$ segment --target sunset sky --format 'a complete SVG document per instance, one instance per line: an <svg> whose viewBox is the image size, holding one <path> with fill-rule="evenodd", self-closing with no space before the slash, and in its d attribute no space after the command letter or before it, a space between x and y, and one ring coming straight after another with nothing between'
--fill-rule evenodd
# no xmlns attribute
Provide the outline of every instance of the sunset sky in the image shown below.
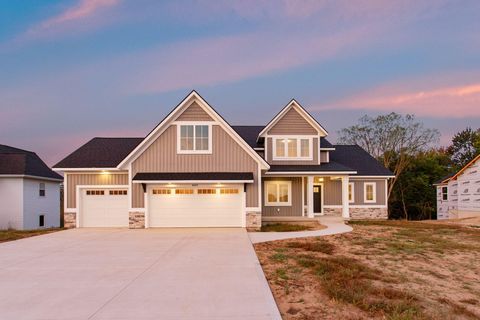
<svg viewBox="0 0 480 320"><path fill-rule="evenodd" d="M480 1L413 0L383 1L262 0L226 1L86 0L52 1L48 0L0 0L0 143L35 151L51 166L94 136L144 136L182 99L194 88L231 124L265 125L291 98L296 98L330 133L331 142L335 142L338 129L354 124L363 114L376 115L389 112L413 113L429 127L440 129L442 145L448 144L452 134L469 126L480 127Z"/></svg>

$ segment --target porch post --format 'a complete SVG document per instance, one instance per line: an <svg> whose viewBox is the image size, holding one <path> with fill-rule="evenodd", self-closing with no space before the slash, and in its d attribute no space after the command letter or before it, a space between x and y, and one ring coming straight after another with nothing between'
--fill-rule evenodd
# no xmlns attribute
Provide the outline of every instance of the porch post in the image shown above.
<svg viewBox="0 0 480 320"><path fill-rule="evenodd" d="M312 176L308 176L307 179L307 214L309 218L314 218L314 210L313 201L314 203L313 194L313 189L314 177Z"/></svg>
<svg viewBox="0 0 480 320"><path fill-rule="evenodd" d="M342 185L342 216L345 220L350 218L349 209L348 187L349 185L349 176L343 176L341 177Z"/></svg>

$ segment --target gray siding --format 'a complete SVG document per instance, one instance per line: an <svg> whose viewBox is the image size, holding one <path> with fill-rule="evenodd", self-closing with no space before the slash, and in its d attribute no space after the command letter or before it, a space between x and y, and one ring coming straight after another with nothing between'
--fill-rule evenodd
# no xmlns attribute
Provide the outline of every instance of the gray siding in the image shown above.
<svg viewBox="0 0 480 320"><path fill-rule="evenodd" d="M302 216L303 211L302 198L302 186L301 177L293 177L291 178L263 178L262 183L262 204L266 203L265 202L265 190L264 181L279 181L277 180L286 181L292 181L292 206L268 206L262 205L262 216ZM277 211L278 208L281 211Z"/></svg>
<svg viewBox="0 0 480 320"><path fill-rule="evenodd" d="M258 182L258 163L225 131L219 126L215 124L212 128L212 154L177 154L177 131L175 125L172 125L132 163L132 177L139 172L253 172L255 183L247 185L247 207L258 207L259 205L257 180ZM144 207L144 196L142 187L133 183L132 202L133 208L140 208Z"/></svg>
<svg viewBox="0 0 480 320"><path fill-rule="evenodd" d="M188 106L185 110L176 120L179 121L212 121L213 119L205 112L203 108L199 106L196 102L194 102Z"/></svg>
<svg viewBox="0 0 480 320"><path fill-rule="evenodd" d="M328 163L329 161L328 162L329 158L328 155L329 151L321 151L320 154L320 162L323 163Z"/></svg>
<svg viewBox="0 0 480 320"><path fill-rule="evenodd" d="M386 201L387 197L385 190L386 179L379 180L371 179L364 179L360 180L354 179L350 179L350 182L354 182L354 192L355 196L353 205L386 205ZM364 182L372 182L376 183L376 203L364 203Z"/></svg>
<svg viewBox="0 0 480 320"><path fill-rule="evenodd" d="M275 124L268 132L269 135L285 134L298 135L304 134L309 135L314 135L318 134L317 130L308 123L302 115L300 115L293 107L288 111L286 112L282 118L278 120Z"/></svg>
<svg viewBox="0 0 480 320"><path fill-rule="evenodd" d="M266 161L270 164L275 165L303 165L305 164L310 165L315 164L319 164L318 159L318 154L319 142L318 138L313 138L313 146L312 150L313 154L313 160L309 160L305 161L306 160L290 161L274 161L273 158L273 139L271 138L267 138L266 141L266 146L265 146L267 150L266 155L267 153L267 157Z"/></svg>
<svg viewBox="0 0 480 320"><path fill-rule="evenodd" d="M323 182L324 186L324 205L341 205L342 203L342 189L341 180L333 180L328 177L325 177Z"/></svg>
<svg viewBox="0 0 480 320"><path fill-rule="evenodd" d="M79 185L128 185L128 173L117 174L119 173L111 174L91 173L80 173L65 173L67 180L67 185L65 189L67 193L67 208L76 208L76 186Z"/></svg>

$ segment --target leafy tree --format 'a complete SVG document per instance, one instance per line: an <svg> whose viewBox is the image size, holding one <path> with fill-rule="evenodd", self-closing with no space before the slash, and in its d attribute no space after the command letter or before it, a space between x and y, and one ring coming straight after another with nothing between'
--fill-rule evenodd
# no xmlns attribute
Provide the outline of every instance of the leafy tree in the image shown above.
<svg viewBox="0 0 480 320"><path fill-rule="evenodd" d="M455 134L452 139L452 144L448 147L448 152L451 156L451 158L457 168L460 169L473 159L474 157L480 153L480 128L474 131L471 127L467 127L466 129Z"/></svg>
<svg viewBox="0 0 480 320"><path fill-rule="evenodd" d="M402 218L414 220L427 219L431 219L436 213L436 189L431 185L436 181L443 177L451 171L451 162L450 157L445 149L433 149L424 152L420 152L409 159L409 163L405 170L398 178L389 200L390 218Z"/></svg>
<svg viewBox="0 0 480 320"><path fill-rule="evenodd" d="M393 172L396 178L390 180L388 194L390 195L398 179L417 154L425 150L433 143L439 140L439 134L438 130L425 128L422 123L417 121L413 115L401 115L393 112L389 114L372 117L366 115L359 119L359 123L350 127L345 128L339 131L339 139L340 143L349 144L357 144L383 163L388 168Z"/></svg>

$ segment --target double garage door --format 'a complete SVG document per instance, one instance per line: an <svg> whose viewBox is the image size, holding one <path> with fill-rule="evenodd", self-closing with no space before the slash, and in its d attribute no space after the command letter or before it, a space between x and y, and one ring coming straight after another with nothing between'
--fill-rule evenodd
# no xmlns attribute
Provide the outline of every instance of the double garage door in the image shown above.
<svg viewBox="0 0 480 320"><path fill-rule="evenodd" d="M148 187L147 208L147 226L152 227L240 227L244 225L244 209L245 198L242 185L229 185L225 187L178 187L174 188L154 187ZM79 227L129 227L128 196L126 189L105 189L100 187L96 189L81 189Z"/></svg>

